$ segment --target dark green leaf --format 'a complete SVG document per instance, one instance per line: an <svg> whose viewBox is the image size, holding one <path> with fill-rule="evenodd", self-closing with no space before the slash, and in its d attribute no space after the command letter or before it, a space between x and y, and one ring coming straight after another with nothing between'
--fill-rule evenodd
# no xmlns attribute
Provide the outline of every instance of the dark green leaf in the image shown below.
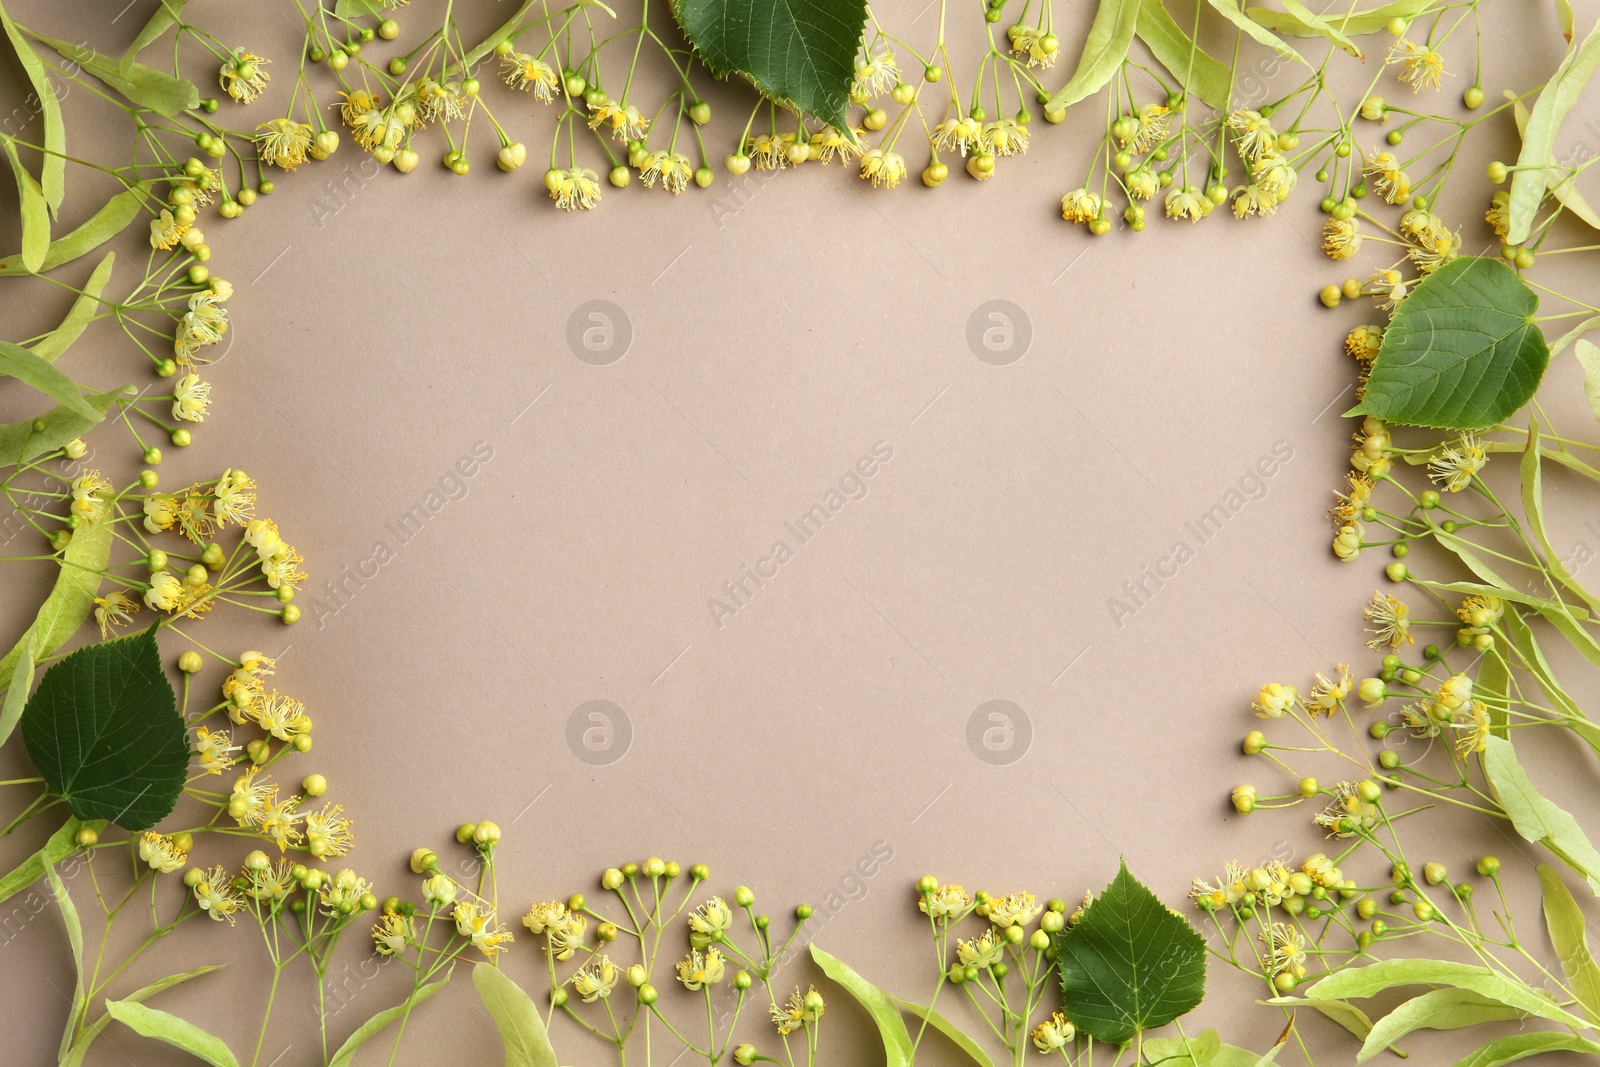
<svg viewBox="0 0 1600 1067"><path fill-rule="evenodd" d="M887 1067L909 1067L912 1061L913 1047L910 1035L899 1009L891 996L868 981L848 965L812 944L810 948L811 955L827 976L846 990L870 1015L879 1033L885 1053Z"/></svg>
<svg viewBox="0 0 1600 1067"><path fill-rule="evenodd" d="M516 983L491 964L479 964L473 967L473 983L496 1025L504 1047L506 1067L559 1067L538 1007Z"/></svg>
<svg viewBox="0 0 1600 1067"><path fill-rule="evenodd" d="M1394 423L1435 428L1483 428L1503 422L1531 399L1548 364L1549 352L1540 330L1532 320L1539 301L1533 291L1502 261L1477 257L1461 257L1427 276L1399 305L1384 335L1361 403L1348 414L1373 415Z"/></svg>
<svg viewBox="0 0 1600 1067"><path fill-rule="evenodd" d="M83 417L95 418L99 415L68 376L31 351L8 341L0 341L0 377L11 376L45 393L64 407Z"/></svg>
<svg viewBox="0 0 1600 1067"><path fill-rule="evenodd" d="M719 78L735 72L749 79L763 94L812 115L842 131L848 131L847 107L866 15L866 0L675 0L674 15L698 54Z"/></svg>
<svg viewBox="0 0 1600 1067"><path fill-rule="evenodd" d="M22 717L22 735L30 756L51 792L64 798L80 819L108 819L131 831L146 830L172 811L184 787L189 756L188 736L181 716L177 713L174 692L163 671L154 626L142 634L81 648L54 665L45 675Z"/></svg>
<svg viewBox="0 0 1600 1067"><path fill-rule="evenodd" d="M1142 1031L1169 1023L1198 1005L1204 994L1206 967L1204 942L1198 932L1131 875L1124 862L1117 876L1084 912L1080 920L1055 937L1067 1018L1097 1040L1124 1046Z"/></svg>
<svg viewBox="0 0 1600 1067"><path fill-rule="evenodd" d="M238 1062L222 1039L175 1015L128 1000L105 1002L109 1015L143 1036L160 1041L187 1052L214 1067L238 1067Z"/></svg>

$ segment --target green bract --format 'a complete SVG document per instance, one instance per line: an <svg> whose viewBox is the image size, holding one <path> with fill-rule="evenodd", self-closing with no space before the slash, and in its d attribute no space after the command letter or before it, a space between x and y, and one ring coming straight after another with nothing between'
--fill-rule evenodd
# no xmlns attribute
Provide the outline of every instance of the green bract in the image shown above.
<svg viewBox="0 0 1600 1067"><path fill-rule="evenodd" d="M844 132L851 129L846 113L866 16L866 0L675 0L673 13L695 50L719 78L734 73L745 76L766 96L806 112Z"/></svg>
<svg viewBox="0 0 1600 1067"><path fill-rule="evenodd" d="M1424 427L1465 429L1489 427L1507 419L1531 399L1549 361L1549 351L1533 316L1539 301L1531 289L1503 262L1479 257L1463 257L1447 264L1428 276L1401 302L1385 332L1362 401L1347 414L1376 416L1392 423Z"/></svg>
<svg viewBox="0 0 1600 1067"><path fill-rule="evenodd" d="M481 999L493 1018L504 1045L506 1067L559 1067L539 1010L518 985L491 964L480 964L472 967L472 979Z"/></svg>
<svg viewBox="0 0 1600 1067"><path fill-rule="evenodd" d="M140 634L78 650L49 669L22 715L22 735L30 756L50 792L66 800L73 813L81 819L105 819L132 831L147 829L171 812L183 790L190 752L184 723L176 708L173 690L163 671L153 627Z"/></svg>
<svg viewBox="0 0 1600 1067"><path fill-rule="evenodd" d="M1206 969L1204 941L1189 922L1163 905L1152 892L1131 875L1124 863L1113 881L1056 940L1067 1017L1081 1030L1101 1041L1124 1046L1142 1032L1169 1023L1198 1005L1204 996Z"/></svg>
<svg viewBox="0 0 1600 1067"><path fill-rule="evenodd" d="M827 976L846 990L868 1012L877 1028L883 1044L887 1067L909 1067L912 1061L913 1046L911 1038L894 998L860 976L853 968L812 944L810 948L811 955Z"/></svg>

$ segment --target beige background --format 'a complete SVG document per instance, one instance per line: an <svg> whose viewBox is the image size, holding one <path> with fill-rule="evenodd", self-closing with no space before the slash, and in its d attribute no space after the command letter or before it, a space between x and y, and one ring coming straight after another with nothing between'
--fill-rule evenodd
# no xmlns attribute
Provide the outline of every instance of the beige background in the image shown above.
<svg viewBox="0 0 1600 1067"><path fill-rule="evenodd" d="M505 828L500 882L508 919L535 899L593 890L600 869L651 854L710 865L718 890L748 882L777 916L801 900L818 906L817 941L900 994L925 996L933 981L910 886L921 873L988 889L1077 897L1113 876L1119 855L1172 902L1228 858L1302 857L1319 847L1306 810L1238 819L1225 802L1235 782L1280 783L1237 753L1255 686L1352 661L1366 674L1358 616L1385 559L1335 564L1324 514L1344 469L1351 370L1338 339L1370 309L1322 310L1315 290L1344 276L1318 254L1312 182L1276 220L1152 226L1097 241L1056 217L1101 121L1092 102L1059 128L1036 124L1034 149L981 188L956 172L942 189L879 193L822 166L684 193L608 189L599 211L566 217L544 199L538 163L505 177L478 151L467 180L427 164L408 177L373 170L352 147L290 176L237 223L209 220L215 271L235 282L234 334L198 444L162 469L170 484L241 465L312 570L297 628L218 617L204 627L222 647L278 654L280 687L306 700L317 723L315 751L298 766L323 772L358 824L356 866L386 893L414 894L403 856L420 844L464 860L448 838L458 821L492 817ZM204 925L157 949L141 975L232 959L228 971L161 1000L248 1049L264 968L253 930ZM0 947L8 1064L48 1061L72 983L62 927L49 912ZM1536 85L1561 56L1551 4L1489 4L1486 90ZM401 1062L493 1063L498 1045L464 978L418 1013ZM297 35L287 0L245 6L195 2L197 21L275 60L274 101L223 113L266 119L290 82ZM151 5L60 5L15 3L19 20L119 48ZM1234 973L1217 968L1201 1018L1238 1043L1265 1048L1281 1025ZM568 746L569 719L591 699L624 709L632 744L611 764L585 763ZM613 302L632 337L622 358L602 367L577 359L567 340L574 311L594 299ZM967 744L968 719L992 699L1021 707L1032 739L1015 763L985 762ZM968 347L969 320L987 300L1011 301L1032 340L1016 362L992 366ZM785 529L877 446L893 453L819 535L801 546ZM1483 161L1515 152L1498 134L1471 145L1449 214L1482 246ZM830 987L824 1063L878 1063L861 1014ZM144 377L112 331L95 331L69 358L73 374L101 385ZM481 442L493 458L409 541L391 528ZM262 1062L311 1063L309 984L289 994ZM1293 456L1203 545L1188 528L1276 448ZM1183 539L1195 558L1120 626L1106 603ZM719 627L706 603L782 539L795 556ZM79 96L68 105L72 146L97 158L121 158L126 131ZM13 282L2 289L8 338L45 327L66 303L56 292ZM1437 855L1464 872L1481 850L1520 851L1488 824L1462 828ZM337 1031L398 998L398 974L354 980ZM161 1047L113 1029L93 1063L178 1063ZM496 91L499 112L542 160L550 117ZM381 541L394 557L342 603L318 588L361 566ZM744 90L715 87L717 157L743 121ZM29 586L6 574L2 640L11 640L47 573ZM882 22L922 42L934 15L905 0L880 6ZM603 1050L567 1029L557 1036L564 1063L601 1065ZM1305 1030L1330 1063L1350 1062L1354 1047L1313 1022ZM1575 419L1584 417L1574 369L1563 360L1550 378ZM524 936L505 967L532 986L539 969L535 943ZM1074 57L1088 16L1068 1L1055 10ZM1456 47L1443 101L1458 99L1471 54ZM1587 763L1571 756L1565 801L1592 790ZM868 880L851 873L875 848L893 854ZM953 1065L957 1053L929 1040L922 1062ZM424 23L421 4L400 14L411 41ZM799 962L779 974L783 987L815 977ZM22 409L15 390L0 389L0 416Z"/></svg>

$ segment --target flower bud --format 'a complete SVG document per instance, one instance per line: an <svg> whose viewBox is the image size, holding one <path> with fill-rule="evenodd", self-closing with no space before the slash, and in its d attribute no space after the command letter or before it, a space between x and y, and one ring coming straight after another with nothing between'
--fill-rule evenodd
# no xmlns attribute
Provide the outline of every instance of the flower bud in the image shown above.
<svg viewBox="0 0 1600 1067"><path fill-rule="evenodd" d="M1374 677L1362 679L1358 688L1358 696L1369 706L1375 706L1383 702L1387 696L1386 687L1382 679Z"/></svg>
<svg viewBox="0 0 1600 1067"><path fill-rule="evenodd" d="M1231 798L1234 807L1239 814L1249 814L1254 811L1256 800L1256 789L1252 786L1247 784L1235 787L1232 791Z"/></svg>
<svg viewBox="0 0 1600 1067"><path fill-rule="evenodd" d="M616 868L608 868L601 877L601 884L604 889L614 891L621 887L624 881L623 872Z"/></svg>
<svg viewBox="0 0 1600 1067"><path fill-rule="evenodd" d="M1424 865L1423 871L1425 881L1430 885L1438 885L1446 880L1448 873L1447 869L1444 864L1436 862L1429 862Z"/></svg>
<svg viewBox="0 0 1600 1067"><path fill-rule="evenodd" d="M1501 867L1501 861L1495 856L1489 855L1483 857L1477 862L1476 869L1481 876L1490 877L1497 875Z"/></svg>
<svg viewBox="0 0 1600 1067"><path fill-rule="evenodd" d="M626 979L630 985L636 988L642 987L648 979L648 972L645 967L639 964L634 964L628 968L625 974Z"/></svg>
<svg viewBox="0 0 1600 1067"><path fill-rule="evenodd" d="M434 870L437 865L437 855L433 850L423 847L414 850L409 861L411 871L416 874L422 874Z"/></svg>

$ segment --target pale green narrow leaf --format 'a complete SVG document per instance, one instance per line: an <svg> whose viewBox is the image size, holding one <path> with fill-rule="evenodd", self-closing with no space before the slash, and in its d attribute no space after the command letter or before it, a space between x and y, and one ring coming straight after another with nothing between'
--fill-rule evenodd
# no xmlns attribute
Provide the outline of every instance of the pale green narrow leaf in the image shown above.
<svg viewBox="0 0 1600 1067"><path fill-rule="evenodd" d="M1326 24L1349 36L1360 36L1383 31L1394 18L1410 19L1432 6L1438 0L1397 0L1363 11L1341 14L1335 10L1321 17ZM1278 32L1301 37L1326 37L1322 30L1303 21L1298 15L1266 8L1254 7L1248 9L1249 16L1262 25Z"/></svg>
<svg viewBox="0 0 1600 1067"><path fill-rule="evenodd" d="M378 15L384 8L384 0L336 0L334 9L336 17L343 18L353 18Z"/></svg>
<svg viewBox="0 0 1600 1067"><path fill-rule="evenodd" d="M995 1067L992 1060L980 1044L961 1030L945 1016L929 1007L894 998L894 1002L901 1008L920 1019L925 1020L931 1027L949 1040L964 1052L979 1067Z"/></svg>
<svg viewBox="0 0 1600 1067"><path fill-rule="evenodd" d="M506 1067L558 1067L558 1062L538 1008L517 984L492 965L480 964L473 967L473 983L496 1025L504 1045Z"/></svg>
<svg viewBox="0 0 1600 1067"><path fill-rule="evenodd" d="M173 77L137 62L125 63L105 56L85 46L37 34L31 34L34 38L51 47L63 57L125 96L129 101L170 118L199 105L198 88L189 81Z"/></svg>
<svg viewBox="0 0 1600 1067"><path fill-rule="evenodd" d="M67 1025L64 1030L58 1053L58 1058L65 1058L70 1048L74 1028L82 1010L85 998L85 985L83 963L83 937L80 917L68 891L53 863L46 862L44 866L45 875L61 913L67 933L75 970L75 984Z"/></svg>
<svg viewBox="0 0 1600 1067"><path fill-rule="evenodd" d="M1222 15L1239 29L1256 41L1272 49L1284 58L1306 63L1300 53L1275 34L1251 18L1245 13L1242 0L1208 0L1212 8Z"/></svg>
<svg viewBox="0 0 1600 1067"><path fill-rule="evenodd" d="M1600 1045L1569 1033L1547 1032L1530 1032L1511 1035L1490 1041L1474 1052L1456 1062L1455 1067L1498 1067L1548 1052L1571 1051L1593 1055L1600 1054Z"/></svg>
<svg viewBox="0 0 1600 1067"><path fill-rule="evenodd" d="M1357 1064L1366 1063L1394 1042L1419 1029L1454 1029L1490 1022L1524 1018L1525 1012L1471 990L1443 987L1418 996L1403 1003L1375 1023L1357 1058Z"/></svg>
<svg viewBox="0 0 1600 1067"><path fill-rule="evenodd" d="M58 1067L80 1067L94 1041L112 1020L111 1014L107 1013L99 1016L86 1027L84 1031L61 1058ZM184 973L171 976L145 986L120 999L125 1003L142 1003L166 989L219 969L221 965L207 965Z"/></svg>
<svg viewBox="0 0 1600 1067"><path fill-rule="evenodd" d="M1364 1040L1371 1031L1373 1023L1363 1010L1343 999L1327 998L1313 1000L1308 998L1289 996L1279 996L1260 1003L1276 1006L1310 1007L1341 1026L1358 1038Z"/></svg>
<svg viewBox="0 0 1600 1067"><path fill-rule="evenodd" d="M374 1036L445 987L449 981L449 977L423 985L418 988L401 1003L378 1012L364 1022L340 1047L329 1062L329 1067L349 1067L360 1047Z"/></svg>
<svg viewBox="0 0 1600 1067"><path fill-rule="evenodd" d="M1542 844L1579 874L1587 879L1596 895L1600 895L1600 856L1572 815L1539 794L1518 760L1511 741L1490 736L1483 754L1483 765L1486 776L1502 808L1510 818L1517 832L1527 840Z"/></svg>
<svg viewBox="0 0 1600 1067"><path fill-rule="evenodd" d="M1146 1039L1142 1043L1146 1061L1164 1067L1198 1067L1212 1064L1224 1047L1215 1029L1207 1028L1197 1035ZM1251 1057L1252 1065L1256 1057Z"/></svg>
<svg viewBox="0 0 1600 1067"><path fill-rule="evenodd" d="M1474 429L1492 426L1511 416L1532 397L1548 363L1549 351L1533 318L1539 302L1536 294L1503 261L1479 257L1461 257L1425 277L1399 306L1385 331L1361 402L1347 414L1373 415L1393 423L1434 428Z"/></svg>
<svg viewBox="0 0 1600 1067"><path fill-rule="evenodd" d="M892 997L860 976L853 968L812 944L810 948L811 955L828 977L841 986L866 1010L876 1026L883 1044L887 1067L909 1067L912 1061L913 1045L903 1018Z"/></svg>
<svg viewBox="0 0 1600 1067"><path fill-rule="evenodd" d="M161 0L161 4L148 20L122 57L121 65L125 68L131 65L142 50L157 40L179 22L179 15L188 0Z"/></svg>
<svg viewBox="0 0 1600 1067"><path fill-rule="evenodd" d="M1436 985L1471 991L1511 1008L1567 1025L1586 1026L1583 1020L1563 1010L1521 982L1508 979L1486 967L1451 961L1403 958L1393 958L1336 972L1318 981L1306 993L1311 1000L1345 1000L1371 997L1390 989L1413 985ZM1490 744L1510 745L1496 738L1490 738Z"/></svg>
<svg viewBox="0 0 1600 1067"><path fill-rule="evenodd" d="M1559 875L1554 869L1542 864L1537 868L1543 895L1543 907L1548 932L1560 963L1564 982L1591 1022L1600 1022L1600 966L1595 961L1586 934L1584 915Z"/></svg>
<svg viewBox="0 0 1600 1067"><path fill-rule="evenodd" d="M117 194L74 230L51 242L40 270L44 272L76 259L101 246L125 230L144 210L144 198L151 183L143 181ZM0 276L28 274L18 254L0 260Z"/></svg>
<svg viewBox="0 0 1600 1067"><path fill-rule="evenodd" d="M97 420L100 413L95 410L70 378L38 355L11 342L0 340L0 377L11 376L46 394L63 406L83 417Z"/></svg>
<svg viewBox="0 0 1600 1067"><path fill-rule="evenodd" d="M1600 600L1591 595L1565 567L1550 540L1546 527L1543 500L1543 484L1541 458L1542 439L1537 421L1530 419L1527 440L1520 465L1521 493L1525 519L1530 531L1543 550L1546 567L1559 583L1577 596L1593 611L1600 609Z"/></svg>
<svg viewBox="0 0 1600 1067"><path fill-rule="evenodd" d="M81 335L102 307L101 296L113 270L115 258L115 252L109 252L96 267L59 327L29 347L32 353L53 364Z"/></svg>
<svg viewBox="0 0 1600 1067"><path fill-rule="evenodd" d="M38 54L22 34L1 5L0 24L15 50L33 89L33 98L37 101L43 123L43 151L40 180L42 194L52 216L56 215L64 195L65 165L65 143L64 126L60 104L53 85Z"/></svg>
<svg viewBox="0 0 1600 1067"><path fill-rule="evenodd" d="M0 879L0 903L5 901L34 885L43 877L46 866L57 863L76 849L75 836L78 830L86 825L98 829L105 824L100 821L85 823L73 816L48 839L45 845L26 859L17 867Z"/></svg>
<svg viewBox="0 0 1600 1067"><path fill-rule="evenodd" d="M1080 919L1055 937L1066 1015L1078 1028L1098 1040L1123 1047L1145 1030L1165 1025L1197 1006L1204 995L1206 962L1203 938L1185 919L1165 906L1153 893L1134 878L1123 863L1116 877L1084 911Z"/></svg>
<svg viewBox="0 0 1600 1067"><path fill-rule="evenodd" d="M160 1041L187 1052L214 1067L238 1067L238 1062L223 1040L205 1031L194 1024L169 1013L127 1000L106 1002L106 1008L111 1017L143 1036Z"/></svg>
<svg viewBox="0 0 1600 1067"><path fill-rule="evenodd" d="M1563 174L1557 167L1553 156L1547 161L1551 169L1547 171L1547 185L1552 195L1570 212L1592 227L1600 229L1600 216L1576 187L1577 174ZM1508 92L1519 136L1524 134L1531 114L1521 100ZM1566 36L1570 43L1571 37L1570 31Z"/></svg>
<svg viewBox="0 0 1600 1067"><path fill-rule="evenodd" d="M1101 0L1076 69L1068 83L1052 97L1047 106L1048 110L1063 109L1097 92L1109 82L1126 58L1136 30L1141 8L1140 0Z"/></svg>
<svg viewBox="0 0 1600 1067"><path fill-rule="evenodd" d="M19 195L22 239L21 262L28 273L35 273L42 269L50 244L50 217L49 208L39 183L26 169L19 158L13 138L0 134L0 143L13 171Z"/></svg>
<svg viewBox="0 0 1600 1067"><path fill-rule="evenodd" d="M1227 111L1229 104L1231 77L1228 67L1195 45L1166 10L1161 0L1141 0L1136 33L1155 57L1183 86L1187 94L1220 111Z"/></svg>
<svg viewBox="0 0 1600 1067"><path fill-rule="evenodd" d="M9 674L0 676L0 681L6 685L4 702L0 706L0 744L10 736L21 716L32 687L35 671L37 652L36 626L30 626L19 640L14 650L16 655L13 667Z"/></svg>
<svg viewBox="0 0 1600 1067"><path fill-rule="evenodd" d="M1524 666L1535 679L1549 700L1553 708L1564 716L1565 725L1586 742L1596 753L1600 755L1600 728L1587 718L1579 706L1559 684L1533 632L1515 608L1508 608L1502 620L1502 628L1521 658ZM1508 730L1495 730L1495 736L1508 737Z"/></svg>
<svg viewBox="0 0 1600 1067"><path fill-rule="evenodd" d="M1600 421L1600 347L1586 340L1580 338L1575 342L1574 353L1584 372L1584 390L1592 412Z"/></svg>
<svg viewBox="0 0 1600 1067"><path fill-rule="evenodd" d="M673 13L696 52L719 78L735 73L749 79L766 97L790 104L845 132L852 130L846 114L866 17L866 0L674 0Z"/></svg>
<svg viewBox="0 0 1600 1067"><path fill-rule="evenodd" d="M58 406L37 419L27 419L12 423L0 424L0 467L11 467L27 463L41 455L54 451L85 433L104 419L105 413L119 398L133 395L125 388L86 397L94 417L85 417L63 406ZM0 666L0 676L4 676L4 669Z"/></svg>
<svg viewBox="0 0 1600 1067"><path fill-rule="evenodd" d="M1313 12L1298 0L1280 0L1286 10L1297 18L1300 22L1352 56L1364 61L1364 54L1349 36L1331 22Z"/></svg>
<svg viewBox="0 0 1600 1067"><path fill-rule="evenodd" d="M1530 237L1535 216L1547 190L1556 141L1561 124L1600 63L1600 19L1581 43L1571 47L1535 102L1523 133L1523 143L1511 181L1507 242L1520 245Z"/></svg>

